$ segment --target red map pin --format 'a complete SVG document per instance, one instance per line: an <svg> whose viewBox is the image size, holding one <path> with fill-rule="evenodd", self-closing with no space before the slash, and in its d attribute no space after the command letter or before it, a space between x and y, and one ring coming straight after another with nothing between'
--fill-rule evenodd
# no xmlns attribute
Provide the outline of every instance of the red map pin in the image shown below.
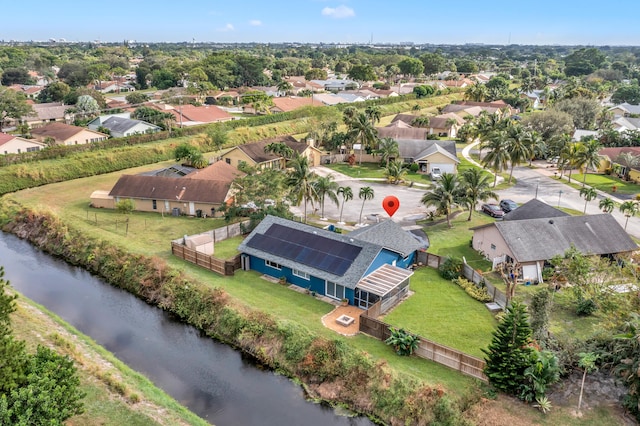
<svg viewBox="0 0 640 426"><path fill-rule="evenodd" d="M383 205L384 210L388 213L391 218L398 209L400 205L399 201L397 197L392 195L389 195L384 198L382 203Z"/></svg>

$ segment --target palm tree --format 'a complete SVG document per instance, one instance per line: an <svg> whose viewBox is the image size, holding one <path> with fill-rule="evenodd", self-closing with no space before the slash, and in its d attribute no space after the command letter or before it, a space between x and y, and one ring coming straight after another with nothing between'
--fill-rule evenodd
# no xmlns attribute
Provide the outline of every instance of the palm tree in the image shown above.
<svg viewBox="0 0 640 426"><path fill-rule="evenodd" d="M569 171L568 178L568 183L571 183L571 179L572 171L577 164L577 159L579 154L580 148L580 144L576 143L570 145L566 151L561 154L560 161L562 161L564 167L568 167Z"/></svg>
<svg viewBox="0 0 640 426"><path fill-rule="evenodd" d="M338 223L342 224L342 217L344 205L346 202L353 199L353 193L351 187L345 186L341 186L337 189L336 193L342 197L342 204L341 202L339 221Z"/></svg>
<svg viewBox="0 0 640 426"><path fill-rule="evenodd" d="M403 166L405 165L404 161L400 159L397 159L388 164L384 171L385 176L388 182L397 184L402 181L402 179L407 172L407 169Z"/></svg>
<svg viewBox="0 0 640 426"><path fill-rule="evenodd" d="M587 203L597 197L597 192L594 188L590 187L583 186L580 190L579 193L580 196L585 198L585 204L583 214L586 214Z"/></svg>
<svg viewBox="0 0 640 426"><path fill-rule="evenodd" d="M509 157L510 167L510 171L508 183L511 183L512 179L513 170L515 166L531 158L531 151L527 142L528 135L525 129L521 125L517 124L510 127L507 131L506 149Z"/></svg>
<svg viewBox="0 0 640 426"><path fill-rule="evenodd" d="M465 197L468 201L469 207L469 216L467 220L470 221L472 217L472 213L478 201L478 200L485 201L492 198L497 200L499 198L497 194L489 189L490 187L490 175L484 172L480 169L475 167L466 170L461 174L462 182L462 189Z"/></svg>
<svg viewBox="0 0 640 426"><path fill-rule="evenodd" d="M314 188L321 206L321 219L325 219L324 211L325 201L325 197L329 198L333 202L338 206L338 200L336 191L337 191L339 187L337 183L333 180L333 175L330 174L326 176L319 176L313 183Z"/></svg>
<svg viewBox="0 0 640 426"><path fill-rule="evenodd" d="M379 140L378 148L376 152L381 156L382 161L386 161L386 167L388 168L390 159L399 156L399 151L398 142L392 138L387 137Z"/></svg>
<svg viewBox="0 0 640 426"><path fill-rule="evenodd" d="M372 125L376 125L375 124L380 122L381 116L381 110L379 106L375 105L370 105L365 108L365 113L371 122Z"/></svg>
<svg viewBox="0 0 640 426"><path fill-rule="evenodd" d="M615 162L619 164L624 167L624 173L623 175L625 180L628 180L630 169L634 166L638 166L640 158L634 155L630 152L622 152L615 158Z"/></svg>
<svg viewBox="0 0 640 426"><path fill-rule="evenodd" d="M615 203L612 198L608 197L601 199L599 203L599 208L605 213L612 213L615 207Z"/></svg>
<svg viewBox="0 0 640 426"><path fill-rule="evenodd" d="M547 148L545 143L543 139L538 132L534 130L528 129L526 133L525 139L525 143L528 147L530 152L529 161L529 166L531 166L532 160L535 158L539 158L543 157L546 153Z"/></svg>
<svg viewBox="0 0 640 426"><path fill-rule="evenodd" d="M306 224L307 218L307 203L317 198L317 193L315 189L314 182L318 176L310 170L308 158L300 155L296 154L289 164L291 168L287 173L286 184L290 189L290 196L297 206L304 200L304 221Z"/></svg>
<svg viewBox="0 0 640 426"><path fill-rule="evenodd" d="M506 169L510 160L510 156L507 150L507 144L506 140L507 138L506 131L497 131L486 141L481 144L481 148L486 148L490 150L481 161L484 166L490 168L494 173L494 182L493 187L495 188L497 184L497 177L499 173Z"/></svg>
<svg viewBox="0 0 640 426"><path fill-rule="evenodd" d="M620 205L619 209L626 217L625 226L624 228L626 232L626 230L629 218L636 215L637 214L639 209L638 204L636 201L625 201Z"/></svg>
<svg viewBox="0 0 640 426"><path fill-rule="evenodd" d="M580 148L577 153L576 158L576 165L581 168L584 167L583 187L586 183L586 178L587 172L589 168L596 170L600 164L601 160L600 156L598 152L602 147L598 140L592 139L580 145Z"/></svg>
<svg viewBox="0 0 640 426"><path fill-rule="evenodd" d="M360 225L362 222L361 218L365 202L374 198L374 190L370 187L366 186L359 189L359 198L363 200L360 213L359 220Z"/></svg>
<svg viewBox="0 0 640 426"><path fill-rule="evenodd" d="M443 173L442 177L436 184L435 188L427 193L422 197L421 202L426 206L434 206L439 210L445 213L448 226L451 227L450 217L451 207L455 205L459 201L460 195L460 184L455 174Z"/></svg>
<svg viewBox="0 0 640 426"><path fill-rule="evenodd" d="M360 152L359 165L361 164L362 154L365 148L373 146L377 138L377 132L367 116L364 112L359 112L348 125L349 127L349 134L352 140L360 142Z"/></svg>

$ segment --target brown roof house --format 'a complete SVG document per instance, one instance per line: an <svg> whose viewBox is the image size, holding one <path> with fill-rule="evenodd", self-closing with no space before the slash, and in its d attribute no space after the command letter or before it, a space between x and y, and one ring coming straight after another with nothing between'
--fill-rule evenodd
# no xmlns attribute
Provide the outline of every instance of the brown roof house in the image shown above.
<svg viewBox="0 0 640 426"><path fill-rule="evenodd" d="M41 127L32 129L31 133L34 138L39 141L45 143L50 139L56 145L73 145L86 144L106 140L109 136L103 133L85 128L57 122L49 123Z"/></svg>
<svg viewBox="0 0 640 426"><path fill-rule="evenodd" d="M221 158L228 164L236 167L243 162L252 167L263 169L268 168L285 169L285 159L281 156L265 152L265 147L271 143L283 143L299 154L308 158L310 166L318 166L320 163L322 152L316 148L303 142L299 142L294 138L290 136L283 136L237 146L223 154Z"/></svg>
<svg viewBox="0 0 640 426"><path fill-rule="evenodd" d="M0 132L0 154L6 155L7 154L18 154L28 152L37 151L46 147L47 146L43 143L13 135Z"/></svg>
<svg viewBox="0 0 640 426"><path fill-rule="evenodd" d="M309 106L313 105L313 97L276 97L271 99L274 105L269 110L274 113L281 112L288 112L305 106Z"/></svg>
<svg viewBox="0 0 640 426"><path fill-rule="evenodd" d="M472 228L473 232L472 247L493 262L494 267L502 263L514 263L519 266L518 276L525 282L537 283L543 281L542 272L546 262L558 255L563 255L565 251L573 246L582 253L588 255L609 256L623 254L637 250L638 246L629 236L612 215L608 214L569 216L499 221ZM514 211L521 210L522 206Z"/></svg>
<svg viewBox="0 0 640 426"><path fill-rule="evenodd" d="M72 115L68 111L70 106L59 103L42 103L40 104L33 104L32 107L35 114L23 117L23 119L30 128L34 128L39 127L51 122L60 122L69 123L73 119Z"/></svg>
<svg viewBox="0 0 640 426"><path fill-rule="evenodd" d="M135 211L158 212L164 214L179 215L202 216L214 215L223 204L229 204L233 202L235 192L232 186L232 180L245 174L224 162L219 161L204 169L194 171L183 177L171 177L152 175L122 175L110 191L95 191L91 196L91 206L98 208L114 208L119 201L128 199L134 201Z"/></svg>
<svg viewBox="0 0 640 426"><path fill-rule="evenodd" d="M426 139L429 131L429 129L425 128L414 127L404 121L398 120L384 127L377 127L378 135L379 138L408 139Z"/></svg>

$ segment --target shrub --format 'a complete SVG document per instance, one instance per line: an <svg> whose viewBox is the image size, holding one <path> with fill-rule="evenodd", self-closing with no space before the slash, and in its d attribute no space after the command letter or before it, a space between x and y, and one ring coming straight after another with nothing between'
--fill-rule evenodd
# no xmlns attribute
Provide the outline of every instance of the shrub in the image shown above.
<svg viewBox="0 0 640 426"><path fill-rule="evenodd" d="M466 293L476 300L481 302L486 303L493 301L491 297L484 286L480 287L476 286L473 282L461 277L452 280L452 283L456 284L465 290Z"/></svg>
<svg viewBox="0 0 640 426"><path fill-rule="evenodd" d="M416 163L412 163L409 165L409 169L410 171L415 173L416 172L419 170L419 165Z"/></svg>
<svg viewBox="0 0 640 426"><path fill-rule="evenodd" d="M447 280L451 280L455 279L459 277L462 270L462 262L459 258L446 257L444 261L441 264L438 269L441 276L442 277Z"/></svg>
<svg viewBox="0 0 640 426"><path fill-rule="evenodd" d="M412 354L417 348L419 344L419 337L415 335L409 333L403 329L398 329L390 327L391 336L387 339L385 341L386 344L394 347L394 349L398 355L403 356L408 356Z"/></svg>
<svg viewBox="0 0 640 426"><path fill-rule="evenodd" d="M595 312L598 308L596 304L593 299L579 299L576 306L576 314L580 316L588 316Z"/></svg>

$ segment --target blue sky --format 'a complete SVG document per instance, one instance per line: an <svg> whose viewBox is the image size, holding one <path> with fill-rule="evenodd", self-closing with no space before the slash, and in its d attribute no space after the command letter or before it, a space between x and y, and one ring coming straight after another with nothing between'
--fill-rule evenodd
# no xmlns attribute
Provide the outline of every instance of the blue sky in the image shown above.
<svg viewBox="0 0 640 426"><path fill-rule="evenodd" d="M69 41L120 41L124 40L177 42L194 40L205 42L285 42L367 43L372 37L374 42L450 43L537 44L640 45L640 0L611 0L604 2L565 0L510 1L496 0L483 1L413 0L386 1L374 0L185 0L181 1L115 0L84 2L60 0L54 2L39 0L20 1L4 0L1 5L0 40L42 40L63 38Z"/></svg>

